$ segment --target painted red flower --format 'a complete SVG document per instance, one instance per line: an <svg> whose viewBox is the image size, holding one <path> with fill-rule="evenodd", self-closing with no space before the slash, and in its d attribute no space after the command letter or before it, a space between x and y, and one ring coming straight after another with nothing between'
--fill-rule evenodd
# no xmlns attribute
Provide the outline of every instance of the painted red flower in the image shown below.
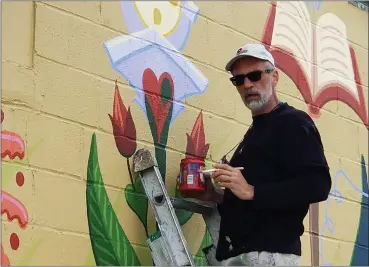
<svg viewBox="0 0 369 267"><path fill-rule="evenodd" d="M145 107L147 117L155 146L155 155L163 181L165 182L166 164L166 152L165 148L167 144L170 124L172 118L173 112L174 84L172 77L168 72L162 72L158 78L151 68L146 68L143 73L142 82L144 91Z"/></svg>
<svg viewBox="0 0 369 267"><path fill-rule="evenodd" d="M173 108L174 86L173 80L170 74L166 72L162 73L158 79L154 72L150 68L146 68L143 74L143 85L145 96L146 111L148 118L154 141L154 142L163 146L166 146L167 141L170 122L172 115Z"/></svg>
<svg viewBox="0 0 369 267"><path fill-rule="evenodd" d="M136 130L134 122L129 107L128 112L124 105L119 92L117 81L115 83L115 91L113 109L113 116L109 115L112 124L114 136L117 148L120 154L124 157L128 158L132 156L135 152L137 147L136 140Z"/></svg>
<svg viewBox="0 0 369 267"><path fill-rule="evenodd" d="M202 111L200 111L200 113L197 118L195 122L194 126L190 135L186 132L187 138L186 157L193 157L198 158L203 160L206 156L208 152L209 146L211 144L205 144L205 138L203 120Z"/></svg>

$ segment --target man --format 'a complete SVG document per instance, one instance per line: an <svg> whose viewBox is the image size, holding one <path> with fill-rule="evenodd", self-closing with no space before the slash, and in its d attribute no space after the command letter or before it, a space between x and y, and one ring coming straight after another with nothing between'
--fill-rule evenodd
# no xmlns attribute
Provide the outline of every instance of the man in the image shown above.
<svg viewBox="0 0 369 267"><path fill-rule="evenodd" d="M304 112L296 109L286 103L279 103L276 91L279 77L272 55L260 44L248 44L238 50L226 66L226 70L232 73L231 82L236 88L243 102L251 112L253 122L228 164L215 164L216 171L211 175L212 180L225 189L223 194L215 189L211 180L207 179L206 194L186 196L218 203L218 209L221 216L219 239L217 247L216 258L224 265L297 265L301 255L301 244L300 237L304 231L303 221L308 212L310 204L327 200L331 186L331 179L319 132L310 117ZM243 166L243 170L234 169Z"/></svg>

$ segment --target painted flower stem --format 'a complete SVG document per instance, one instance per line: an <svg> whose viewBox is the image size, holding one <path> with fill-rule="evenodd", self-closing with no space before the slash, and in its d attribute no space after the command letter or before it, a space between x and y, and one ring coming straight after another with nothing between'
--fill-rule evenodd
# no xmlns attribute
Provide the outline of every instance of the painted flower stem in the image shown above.
<svg viewBox="0 0 369 267"><path fill-rule="evenodd" d="M127 164L127 168L129 172L130 180L134 191L136 191L135 186L133 180L133 178L129 162L129 158L127 156L126 160Z"/></svg>
<svg viewBox="0 0 369 267"><path fill-rule="evenodd" d="M161 173L162 179L165 185L166 173L166 152L165 147L163 144L159 144L155 142L154 144L155 146L155 155L160 173Z"/></svg>

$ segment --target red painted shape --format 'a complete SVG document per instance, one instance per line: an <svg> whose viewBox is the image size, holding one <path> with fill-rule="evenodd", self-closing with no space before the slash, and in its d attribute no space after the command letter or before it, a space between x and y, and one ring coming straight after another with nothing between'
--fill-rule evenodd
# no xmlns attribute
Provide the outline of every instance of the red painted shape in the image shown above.
<svg viewBox="0 0 369 267"><path fill-rule="evenodd" d="M154 72L149 68L144 70L143 77L143 86L144 90L148 103L151 108L156 123L157 137L159 141L160 139L165 122L166 120L173 100L174 94L174 84L172 78L169 73L166 72L162 73L158 80ZM172 89L171 92L171 96L167 99L162 98L162 94L161 89L162 89L162 85L165 79L168 80Z"/></svg>
<svg viewBox="0 0 369 267"><path fill-rule="evenodd" d="M117 148L120 154L125 157L129 157L133 155L135 151L137 146L136 141L136 130L134 122L129 107L127 112L127 110L123 103L122 99L120 95L118 86L116 81L115 85L115 89L113 109L113 116L109 115L112 124L114 136Z"/></svg>
<svg viewBox="0 0 369 267"><path fill-rule="evenodd" d="M194 125L190 136L187 133L187 142L186 155L188 156L192 156L197 157L203 159L206 157L209 147L210 144L205 144L205 137L202 112L201 110L200 113L197 118Z"/></svg>
<svg viewBox="0 0 369 267"><path fill-rule="evenodd" d="M1 213L3 216L4 212L7 216L9 222L15 219L17 220L19 225L21 228L25 228L27 226L28 222L28 213L24 205L17 199L11 195L4 191L1 191Z"/></svg>
<svg viewBox="0 0 369 267"><path fill-rule="evenodd" d="M364 125L368 128L368 116L366 111L366 107L363 90L359 73L355 52L350 44L350 52L355 78L356 86L359 98L359 102L349 89L345 88L342 84L332 83L320 89L316 95L313 95L313 87L317 78L314 72L313 77L312 85L309 84L308 77L290 49L282 46L275 46L271 45L275 19L277 2L272 2L265 26L262 41L275 59L276 67L285 73L294 83L309 107L308 111L311 116L316 118L320 118L320 109L328 102L333 100L340 101L352 108L362 121Z"/></svg>
<svg viewBox="0 0 369 267"><path fill-rule="evenodd" d="M11 265L10 261L8 257L5 253L3 247L2 243L1 246L1 266L11 266Z"/></svg>
<svg viewBox="0 0 369 267"><path fill-rule="evenodd" d="M19 239L18 235L16 233L12 233L10 236L10 245L13 250L17 250L19 247L20 242Z"/></svg>
<svg viewBox="0 0 369 267"><path fill-rule="evenodd" d="M4 118L4 113L1 109L1 124L3 122Z"/></svg>
<svg viewBox="0 0 369 267"><path fill-rule="evenodd" d="M16 182L19 187L23 186L24 182L24 176L22 172L18 172L16 175Z"/></svg>
<svg viewBox="0 0 369 267"><path fill-rule="evenodd" d="M23 159L25 152L25 144L23 138L17 134L9 131L3 130L1 133L1 145L2 143L1 152L1 156L2 160L4 157L9 156L10 159L14 159L16 157L20 158L18 159Z"/></svg>

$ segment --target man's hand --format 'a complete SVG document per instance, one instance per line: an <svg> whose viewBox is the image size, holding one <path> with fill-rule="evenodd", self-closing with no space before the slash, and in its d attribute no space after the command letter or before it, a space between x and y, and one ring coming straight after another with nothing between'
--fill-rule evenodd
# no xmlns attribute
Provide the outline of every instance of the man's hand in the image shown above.
<svg viewBox="0 0 369 267"><path fill-rule="evenodd" d="M237 197L243 200L249 200L253 199L254 195L254 188L252 185L248 184L246 180L242 174L240 170L234 168L227 164L214 164L214 168L219 169L211 175L212 179L219 184L219 186L230 189Z"/></svg>

